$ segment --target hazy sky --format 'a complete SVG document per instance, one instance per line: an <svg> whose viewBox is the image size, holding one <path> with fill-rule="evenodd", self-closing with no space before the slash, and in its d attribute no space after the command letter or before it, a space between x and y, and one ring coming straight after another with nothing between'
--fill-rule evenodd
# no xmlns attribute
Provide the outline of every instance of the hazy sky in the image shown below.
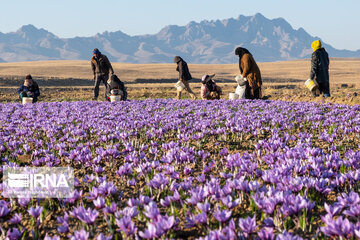
<svg viewBox="0 0 360 240"><path fill-rule="evenodd" d="M288 21L296 29L303 27L310 35L319 37L324 41L336 48L354 50L360 49L360 0L297 0L209 0L127 0L22 0L1 0L0 29L2 33L14 32L23 25L32 24L38 28L43 28L62 38L81 36L90 36L107 31L121 31L130 35L153 34L158 32L163 27L170 24L185 25L191 21L211 20L232 18L237 18L240 14L248 16L260 13L271 19L281 17Z"/></svg>

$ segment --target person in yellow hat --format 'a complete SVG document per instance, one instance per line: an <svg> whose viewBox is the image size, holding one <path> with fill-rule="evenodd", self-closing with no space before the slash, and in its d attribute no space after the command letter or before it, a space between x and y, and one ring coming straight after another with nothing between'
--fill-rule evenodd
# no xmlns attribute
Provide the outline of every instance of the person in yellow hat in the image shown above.
<svg viewBox="0 0 360 240"><path fill-rule="evenodd" d="M329 78L329 58L328 54L324 48L323 49L322 44L320 40L317 40L312 43L313 55L312 53L311 64L310 79L315 80L316 80L319 86L319 89L321 95L322 93L324 97L330 97ZM312 92L314 96L318 96L316 92Z"/></svg>

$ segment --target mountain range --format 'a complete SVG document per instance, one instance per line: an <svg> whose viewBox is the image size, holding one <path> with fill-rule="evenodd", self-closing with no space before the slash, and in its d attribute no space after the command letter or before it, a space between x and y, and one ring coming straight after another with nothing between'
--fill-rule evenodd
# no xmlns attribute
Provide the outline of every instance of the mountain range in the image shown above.
<svg viewBox="0 0 360 240"><path fill-rule="evenodd" d="M258 13L253 16L245 16L241 15L237 18L212 21L191 22L185 26L170 25L165 27L155 34L130 36L120 31L100 33L90 37L61 38L44 29L39 29L32 25L25 25L15 32L5 33L0 33L0 62L38 61L43 60L89 60L92 54L92 48L99 48L112 62L145 63L168 63L173 61L174 56L178 55L183 57L188 63L212 63L217 64L238 62L237 58L234 54L234 49L239 46L249 49L257 61L277 61L301 59L310 57L312 52L311 45L312 41L319 39L308 34L303 28L295 29L283 18L269 19ZM334 48L328 44L322 43L331 57L360 57L360 51L340 50Z"/></svg>

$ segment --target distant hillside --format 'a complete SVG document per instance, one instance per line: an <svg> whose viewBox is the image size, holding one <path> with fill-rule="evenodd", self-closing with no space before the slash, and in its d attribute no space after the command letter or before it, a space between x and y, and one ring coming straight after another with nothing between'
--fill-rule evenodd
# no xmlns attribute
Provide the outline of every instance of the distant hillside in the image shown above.
<svg viewBox="0 0 360 240"><path fill-rule="evenodd" d="M114 32L106 32L90 37L60 38L44 29L39 29L31 25L22 26L18 31L5 34L0 32L0 59L9 62L43 60L88 60L91 56L92 49L97 47L113 61L133 63L167 63L172 62L174 56L179 55L191 63L233 63L237 61L234 50L237 46L247 47L252 53L257 61L275 61L301 59L310 57L312 51L310 46L312 41L319 39L310 35L302 28L294 29L286 20L279 18L270 20L259 14L252 16L246 16L240 15L237 19L232 18L223 20L195 22L191 22L185 26L170 25L163 28L158 34L150 35L130 36L120 31ZM325 43L323 44L331 57L360 57L360 51L338 50Z"/></svg>

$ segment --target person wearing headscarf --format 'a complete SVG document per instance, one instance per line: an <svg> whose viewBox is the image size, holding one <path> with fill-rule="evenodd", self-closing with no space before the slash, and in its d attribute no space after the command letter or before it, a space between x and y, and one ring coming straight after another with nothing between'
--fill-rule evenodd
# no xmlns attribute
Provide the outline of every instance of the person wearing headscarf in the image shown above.
<svg viewBox="0 0 360 240"><path fill-rule="evenodd" d="M192 99L196 99L196 97L194 93L191 89L189 84L189 80L193 79L190 73L186 62L179 56L175 56L174 59L174 63L178 64L177 65L176 71L180 72L179 73L179 81L180 81L184 84L185 88L185 90L189 93L192 98ZM181 93L183 92L178 90L177 93L177 99L181 99Z"/></svg>
<svg viewBox="0 0 360 240"><path fill-rule="evenodd" d="M220 87L216 85L215 81L213 79L215 75L215 74L211 75L203 75L202 78L201 82L202 84L200 92L201 94L201 98L204 100L209 100L220 99L220 94L221 96L222 91Z"/></svg>
<svg viewBox="0 0 360 240"><path fill-rule="evenodd" d="M25 97L29 97L33 98L33 103L37 102L38 95L39 97L40 95L40 90L38 84L33 80L31 75L29 73L25 78L25 79L24 83L20 86L17 92L18 92L21 102L24 96Z"/></svg>
<svg viewBox="0 0 360 240"><path fill-rule="evenodd" d="M97 100L99 93L99 87L101 82L103 82L106 88L107 79L108 81L109 77L109 73L114 74L114 71L111 64L106 55L103 55L96 47L93 51L93 55L91 58L91 65L94 78L95 82L94 87L94 91L93 100ZM107 100L107 97L105 92L105 100Z"/></svg>
<svg viewBox="0 0 360 240"><path fill-rule="evenodd" d="M240 80L246 81L246 87L245 98L250 99L259 99L261 98L261 94L262 80L260 70L252 55L246 48L239 47L235 49L235 55L238 55L239 59L239 67L241 79Z"/></svg>
<svg viewBox="0 0 360 240"><path fill-rule="evenodd" d="M329 58L328 54L324 48L323 48L320 40L316 40L311 44L313 51L311 60L311 64L310 79L314 80L318 83L319 87L318 89L320 93L321 95L322 93L324 97L330 97L329 80ZM313 92L313 96L317 96L317 92Z"/></svg>

